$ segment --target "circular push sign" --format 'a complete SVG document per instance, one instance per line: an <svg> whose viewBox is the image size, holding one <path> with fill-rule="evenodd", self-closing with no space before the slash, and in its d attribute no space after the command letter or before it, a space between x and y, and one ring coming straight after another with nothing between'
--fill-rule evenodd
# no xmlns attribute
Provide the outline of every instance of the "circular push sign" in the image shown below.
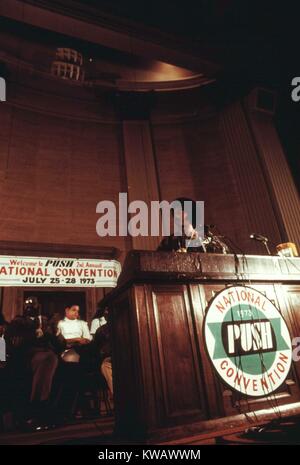
<svg viewBox="0 0 300 465"><path fill-rule="evenodd" d="M266 298L262 293L250 287L244 286L227 287L215 296L208 307L204 323L204 339L208 355L216 371L223 381L233 389L248 396L265 396L273 392L280 387L285 380L290 369L292 358L292 349L290 335L286 324L280 313L271 301Z"/></svg>

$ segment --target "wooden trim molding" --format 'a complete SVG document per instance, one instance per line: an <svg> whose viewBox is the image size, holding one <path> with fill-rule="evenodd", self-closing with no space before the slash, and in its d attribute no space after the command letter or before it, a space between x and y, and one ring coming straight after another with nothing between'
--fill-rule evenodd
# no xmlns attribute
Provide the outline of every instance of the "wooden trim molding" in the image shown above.
<svg viewBox="0 0 300 465"><path fill-rule="evenodd" d="M30 242L6 241L0 241L0 255L13 255L36 256L69 257L83 258L112 259L117 259L120 255L120 250L114 247L107 247L101 246L97 247L81 245L63 244L40 243Z"/></svg>

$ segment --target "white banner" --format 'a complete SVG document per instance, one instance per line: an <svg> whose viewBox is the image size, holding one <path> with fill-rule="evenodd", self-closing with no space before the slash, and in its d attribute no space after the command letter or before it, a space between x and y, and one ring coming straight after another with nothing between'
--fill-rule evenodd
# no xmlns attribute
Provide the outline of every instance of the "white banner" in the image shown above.
<svg viewBox="0 0 300 465"><path fill-rule="evenodd" d="M85 259L70 258L34 257L22 257L0 256L0 287L12 286L17 287L85 287L115 287L121 270L121 266L119 262L115 260Z"/></svg>

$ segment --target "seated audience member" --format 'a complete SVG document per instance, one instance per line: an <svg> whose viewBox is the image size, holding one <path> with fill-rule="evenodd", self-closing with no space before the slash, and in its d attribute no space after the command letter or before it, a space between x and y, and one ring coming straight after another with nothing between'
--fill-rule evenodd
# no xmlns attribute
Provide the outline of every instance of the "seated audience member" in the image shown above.
<svg viewBox="0 0 300 465"><path fill-rule="evenodd" d="M58 324L60 320L61 322L61 315L59 312L55 311L51 316L49 320L49 325L53 334L57 335L58 329Z"/></svg>
<svg viewBox="0 0 300 465"><path fill-rule="evenodd" d="M93 318L91 323L91 327L90 332L92 336L94 336L98 328L105 324L106 324L106 319L102 316L101 316L103 311L100 305L98 305L97 308L96 312Z"/></svg>
<svg viewBox="0 0 300 465"><path fill-rule="evenodd" d="M6 330L7 324L2 314L0 312L0 385L3 385L3 383L1 375L3 376L6 359L6 344L4 335ZM3 386L0 386L0 390L1 388ZM0 401L1 403L1 398Z"/></svg>
<svg viewBox="0 0 300 465"><path fill-rule="evenodd" d="M103 307L99 313L105 319L106 323L98 328L95 335L94 342L99 359L100 363L100 370L106 381L111 395L113 398L113 388L112 365L112 359L111 336L111 330L110 323L108 317L109 313L107 307Z"/></svg>
<svg viewBox="0 0 300 465"><path fill-rule="evenodd" d="M87 322L79 318L79 312L80 310L78 305L73 305L65 308L65 316L64 320L59 321L57 328L57 336L64 339L66 343L67 348L62 355L63 360L67 362L79 362L81 353L82 353L81 347L89 344L92 339L92 337L89 331Z"/></svg>
<svg viewBox="0 0 300 465"><path fill-rule="evenodd" d="M2 365L2 363L5 363L6 359L6 346L5 339L4 337L7 325L7 324L2 314L0 312L0 369Z"/></svg>
<svg viewBox="0 0 300 465"><path fill-rule="evenodd" d="M57 337L65 342L66 349L61 356L63 361L60 372L60 394L57 399L57 407L61 417L67 418L77 413L74 410L78 394L83 388L85 381L85 377L92 365L94 368L93 347L90 343L92 339L89 331L87 322L80 318L80 309L78 305L70 305L65 308L65 318L57 323Z"/></svg>
<svg viewBox="0 0 300 465"><path fill-rule="evenodd" d="M41 307L36 297L28 297L24 303L24 315L18 316L8 325L5 336L7 346L8 360L8 365L13 377L18 378L24 376L27 380L27 374L30 374L30 397L29 412L24 413L26 426L34 430L39 430L47 426L47 417L51 408L49 404L51 391L54 378L58 364L58 350L56 338L49 326L47 318L41 315Z"/></svg>
<svg viewBox="0 0 300 465"><path fill-rule="evenodd" d="M0 312L0 337L4 337L4 334L7 326L7 322L6 322L4 317Z"/></svg>
<svg viewBox="0 0 300 465"><path fill-rule="evenodd" d="M11 393L10 380L6 362L6 344L4 336L7 324L2 314L0 312L0 433L4 425L3 424L3 416L4 412L11 410L12 399L10 393Z"/></svg>

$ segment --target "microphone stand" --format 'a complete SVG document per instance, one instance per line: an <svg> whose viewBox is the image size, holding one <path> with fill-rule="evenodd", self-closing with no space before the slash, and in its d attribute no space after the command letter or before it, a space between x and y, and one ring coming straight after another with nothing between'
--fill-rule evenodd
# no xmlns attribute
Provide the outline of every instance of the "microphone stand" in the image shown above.
<svg viewBox="0 0 300 465"><path fill-rule="evenodd" d="M266 240L262 241L261 241L264 245L266 249L269 256L270 256L272 255L267 242Z"/></svg>
<svg viewBox="0 0 300 465"><path fill-rule="evenodd" d="M272 254L269 248L268 243L268 238L264 236L253 234L251 234L250 237L250 239L252 239L263 244L266 249L268 255L271 256Z"/></svg>
<svg viewBox="0 0 300 465"><path fill-rule="evenodd" d="M237 254L237 252L241 254L242 256L242 274L246 274L245 267L247 267L248 266L247 259L245 252L230 238L227 236L223 236L228 245L229 249L233 255L234 256L235 268L235 273L237 276L241 274L239 269L240 267L240 263L239 258ZM217 231L220 235L220 232L218 228L217 227Z"/></svg>
<svg viewBox="0 0 300 465"><path fill-rule="evenodd" d="M180 252L187 252L186 241L185 231L184 227L184 223L182 223L182 227L180 241Z"/></svg>

